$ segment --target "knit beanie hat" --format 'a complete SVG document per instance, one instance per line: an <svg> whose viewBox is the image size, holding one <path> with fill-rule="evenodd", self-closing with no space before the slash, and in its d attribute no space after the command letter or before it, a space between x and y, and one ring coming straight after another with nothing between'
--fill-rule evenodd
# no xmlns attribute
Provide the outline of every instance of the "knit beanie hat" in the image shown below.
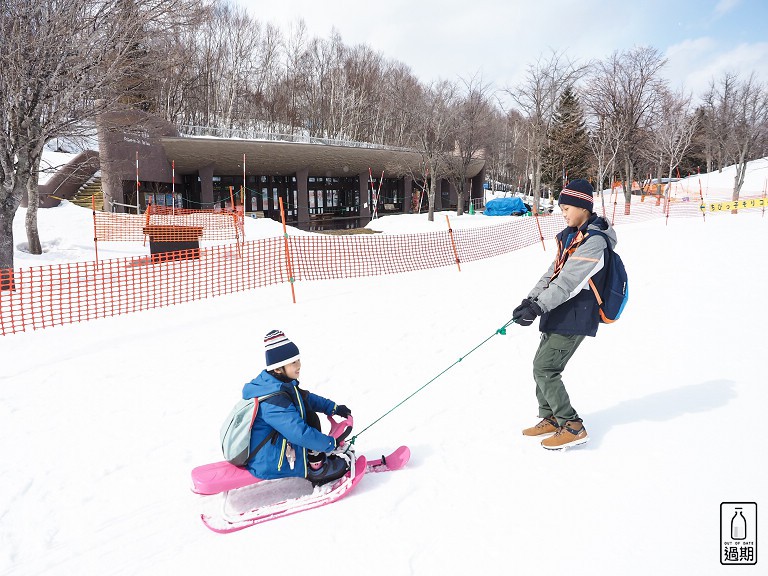
<svg viewBox="0 0 768 576"><path fill-rule="evenodd" d="M272 330L264 338L265 346L266 370L269 371L284 366L293 362L300 358L298 347L290 340L285 335L282 331L276 330Z"/></svg>
<svg viewBox="0 0 768 576"><path fill-rule="evenodd" d="M586 209L591 213L593 210L593 187L586 179L576 179L569 182L565 188L560 192L558 205L570 205Z"/></svg>

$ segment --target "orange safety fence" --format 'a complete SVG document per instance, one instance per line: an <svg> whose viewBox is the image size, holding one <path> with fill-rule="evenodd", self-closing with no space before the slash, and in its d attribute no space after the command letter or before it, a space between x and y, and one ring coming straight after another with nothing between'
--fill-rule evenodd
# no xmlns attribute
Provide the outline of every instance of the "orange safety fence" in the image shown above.
<svg viewBox="0 0 768 576"><path fill-rule="evenodd" d="M152 240L158 242L189 241L191 233L195 240L216 241L243 238L243 210L230 211L194 210L157 206L152 206L143 215L94 211L94 237L96 241L134 241L143 242L147 236L152 235Z"/></svg>
<svg viewBox="0 0 768 576"><path fill-rule="evenodd" d="M157 255L71 263L0 271L0 331L3 335L130 313L263 287L289 281L286 263L285 237L274 237L232 244ZM497 256L540 242L540 233L549 240L565 226L562 216L558 214L538 217L520 217L497 225L452 229L453 243L448 230L400 235L323 235L293 236L287 238L294 280L302 281L338 279L406 272L453 265ZM701 217L701 203L677 202L668 212L653 203L633 202L630 216L624 214L623 205L606 204L607 215L618 225L663 217ZM595 211L602 215L602 205L596 201Z"/></svg>
<svg viewBox="0 0 768 576"><path fill-rule="evenodd" d="M178 259L158 260L145 256L63 264L14 270L11 275L7 269L0 272L0 333L6 334L131 313L262 287L287 280L282 265L282 240L275 238L251 242L238 246L234 244L174 253Z"/></svg>

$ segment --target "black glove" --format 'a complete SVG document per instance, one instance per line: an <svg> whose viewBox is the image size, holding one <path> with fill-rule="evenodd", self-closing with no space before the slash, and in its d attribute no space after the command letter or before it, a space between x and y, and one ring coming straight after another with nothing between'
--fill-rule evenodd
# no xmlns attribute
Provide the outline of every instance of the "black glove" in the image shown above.
<svg viewBox="0 0 768 576"><path fill-rule="evenodd" d="M334 414L337 415L342 418L346 418L350 416L351 414L351 409L344 405L337 405L335 409Z"/></svg>
<svg viewBox="0 0 768 576"><path fill-rule="evenodd" d="M542 314L542 310L536 302L526 298L522 302L518 307L514 309L512 318L514 322L522 326L530 326L536 318Z"/></svg>
<svg viewBox="0 0 768 576"><path fill-rule="evenodd" d="M352 426L347 426L347 427L336 439L336 445L337 447L341 445L344 440L348 437L352 430Z"/></svg>
<svg viewBox="0 0 768 576"><path fill-rule="evenodd" d="M521 304L516 307L513 311L513 318L517 316L522 310L530 305L531 301L529 298L524 298L521 302Z"/></svg>

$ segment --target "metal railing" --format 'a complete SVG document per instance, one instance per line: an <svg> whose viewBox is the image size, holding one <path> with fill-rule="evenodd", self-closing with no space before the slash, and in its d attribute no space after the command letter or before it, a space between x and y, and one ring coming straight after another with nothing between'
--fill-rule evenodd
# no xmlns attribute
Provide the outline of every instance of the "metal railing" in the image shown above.
<svg viewBox="0 0 768 576"><path fill-rule="evenodd" d="M177 127L181 136L191 137L200 136L234 139L257 140L304 143L361 148L379 149L408 152L416 152L411 148L400 147L342 139L312 137L304 134L284 134L257 130L253 129L223 128L207 126L179 125Z"/></svg>

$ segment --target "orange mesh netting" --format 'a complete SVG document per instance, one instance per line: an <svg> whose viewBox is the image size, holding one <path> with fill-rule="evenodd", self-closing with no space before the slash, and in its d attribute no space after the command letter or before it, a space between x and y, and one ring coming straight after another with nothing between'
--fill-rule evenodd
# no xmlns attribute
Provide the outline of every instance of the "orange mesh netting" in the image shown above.
<svg viewBox="0 0 768 576"><path fill-rule="evenodd" d="M285 238L275 237L209 248L99 261L82 262L0 271L0 334L8 334L140 311L287 282ZM497 225L453 230L456 253L448 231L398 235L317 235L288 237L294 280L325 280L407 272L456 264L456 258L463 263L501 255L551 238L565 226L562 215L523 217ZM701 202L692 200L656 203L652 197L640 202L634 197L630 215L624 215L624 205L606 202L606 215L618 225L656 218L702 217ZM767 207L764 197L751 197L756 206ZM602 204L596 199L595 211L602 215ZM135 239L142 242L143 234L139 233ZM721 209L712 214L727 214ZM718 202L707 199L714 206Z"/></svg>
<svg viewBox="0 0 768 576"><path fill-rule="evenodd" d="M287 280L282 265L283 248L281 239L275 238L238 245L219 246L206 249L176 252L177 259L158 259L146 256L64 264L15 270L11 276L6 269L0 279L0 308L0 331L5 334L124 314L251 289ZM199 258L183 258L195 255Z"/></svg>
<svg viewBox="0 0 768 576"><path fill-rule="evenodd" d="M217 211L195 210L152 206L144 215L114 213L95 211L94 216L95 240L100 241L144 241L146 236L152 236L152 240L158 242L170 242L194 240L215 241L236 239L243 237L243 211Z"/></svg>

